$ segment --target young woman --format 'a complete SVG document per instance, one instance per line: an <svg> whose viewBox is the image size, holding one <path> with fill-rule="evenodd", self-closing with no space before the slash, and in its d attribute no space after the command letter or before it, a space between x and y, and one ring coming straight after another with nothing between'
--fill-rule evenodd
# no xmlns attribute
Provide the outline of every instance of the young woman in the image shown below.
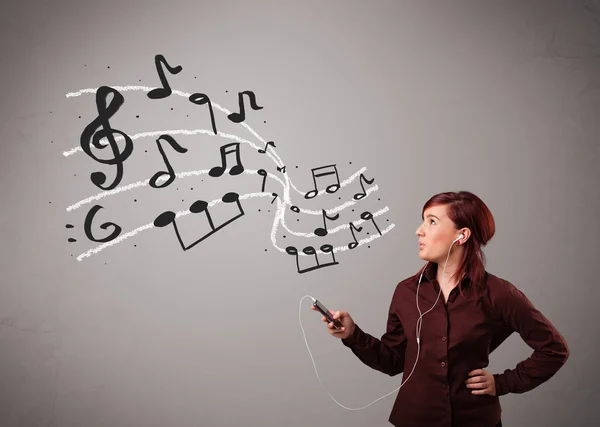
<svg viewBox="0 0 600 427"><path fill-rule="evenodd" d="M499 396L509 393L521 393L531 390L551 378L565 364L570 352L565 339L550 322L519 289L509 282L484 270L485 258L481 248L487 244L495 233L495 222L487 206L474 194L463 191L441 193L428 200L422 211L423 223L415 230L419 240L419 256L428 263L414 275L397 284L389 309L386 332L378 339L360 329L346 311L332 311L333 317L344 325L338 330L322 316L332 336L338 338L366 365L391 376L405 373L389 421L396 427L502 427ZM489 354L510 336L515 331L534 350L531 356L517 364L515 368L493 374L486 370Z"/></svg>

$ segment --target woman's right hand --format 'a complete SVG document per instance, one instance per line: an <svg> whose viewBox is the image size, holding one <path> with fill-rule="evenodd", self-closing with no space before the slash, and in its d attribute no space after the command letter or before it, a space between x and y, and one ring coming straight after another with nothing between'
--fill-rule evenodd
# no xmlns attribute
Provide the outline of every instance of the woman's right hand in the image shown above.
<svg viewBox="0 0 600 427"><path fill-rule="evenodd" d="M336 330L332 322L328 322L326 317L322 315L322 321L327 323L328 330L329 334L337 338L344 339L349 337L353 333L355 328L355 324L351 316L347 312L343 311L333 311L329 310L334 320L338 320L342 324L342 328ZM311 309L314 311L318 311L315 307L311 305Z"/></svg>

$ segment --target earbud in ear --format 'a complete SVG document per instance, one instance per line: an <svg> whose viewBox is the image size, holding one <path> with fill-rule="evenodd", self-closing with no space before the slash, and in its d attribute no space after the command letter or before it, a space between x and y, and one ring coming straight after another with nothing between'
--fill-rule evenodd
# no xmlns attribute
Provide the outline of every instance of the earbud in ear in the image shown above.
<svg viewBox="0 0 600 427"><path fill-rule="evenodd" d="M464 234L461 233L459 236L454 242L457 242L457 245L460 245L460 239L464 238Z"/></svg>

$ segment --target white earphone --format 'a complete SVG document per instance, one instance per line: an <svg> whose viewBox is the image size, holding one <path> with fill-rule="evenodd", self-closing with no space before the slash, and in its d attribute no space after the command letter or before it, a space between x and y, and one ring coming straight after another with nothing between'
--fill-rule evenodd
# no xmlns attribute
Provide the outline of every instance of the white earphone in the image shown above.
<svg viewBox="0 0 600 427"><path fill-rule="evenodd" d="M417 338L416 338L418 346L417 349L417 355L412 369L406 380L403 374L403 380L400 386L391 392L360 408L354 408L346 407L336 400L322 383L319 375L317 371L313 356L309 349L301 319L302 300L307 297L313 298L307 294L300 300L299 317L300 324L306 345L319 381L325 390L334 401L340 406L345 409L352 410L361 410L388 396L397 391L402 387L410 377L414 371L414 370L419 359L420 349L420 332L422 323L421 319L436 306L438 300L441 293L441 286L438 294L438 298L430 309L424 313L421 313L418 301L418 294L419 288L423 274L429 262L428 262L421 273L418 284L416 294L416 303L420 315L417 321L416 332ZM458 238L453 241L448 252L448 256L444 265L444 274L445 272L446 264L452 247L455 243L464 238L464 234L461 233Z"/></svg>

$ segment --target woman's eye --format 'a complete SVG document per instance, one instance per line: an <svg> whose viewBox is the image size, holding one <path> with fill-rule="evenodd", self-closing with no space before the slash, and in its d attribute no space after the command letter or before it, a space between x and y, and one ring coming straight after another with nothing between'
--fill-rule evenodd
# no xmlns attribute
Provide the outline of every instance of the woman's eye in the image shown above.
<svg viewBox="0 0 600 427"><path fill-rule="evenodd" d="M432 222L436 222L432 219L430 219L430 223Z"/></svg>

